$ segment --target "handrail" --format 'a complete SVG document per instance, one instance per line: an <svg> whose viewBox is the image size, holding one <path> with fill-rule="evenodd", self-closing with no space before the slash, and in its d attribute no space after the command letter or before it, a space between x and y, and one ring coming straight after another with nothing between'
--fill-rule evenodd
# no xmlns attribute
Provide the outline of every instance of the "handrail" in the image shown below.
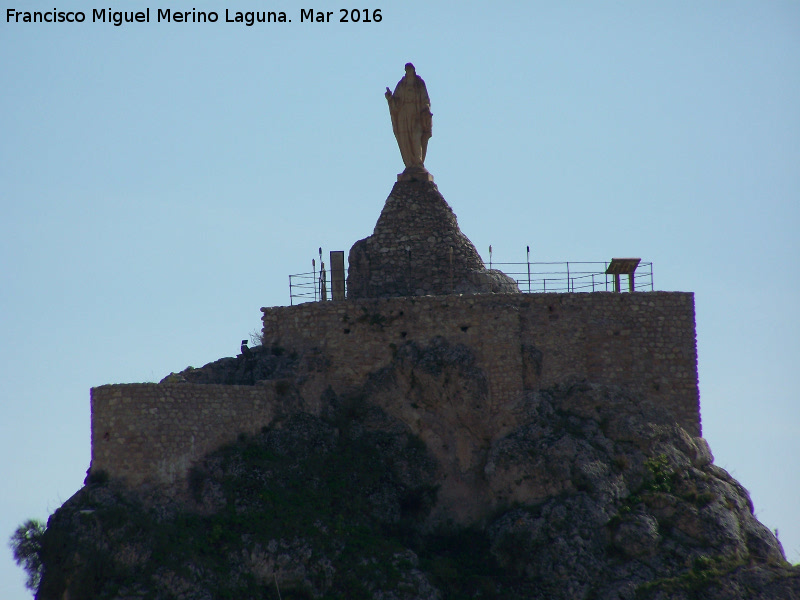
<svg viewBox="0 0 800 600"><path fill-rule="evenodd" d="M561 262L500 263L492 262L493 266L515 280L522 293L606 291L613 291L614 276L606 274L609 262L591 261L567 261ZM654 291L652 262L640 262L634 277L634 291ZM521 270L514 270L517 266Z"/></svg>
<svg viewBox="0 0 800 600"><path fill-rule="evenodd" d="M614 291L614 275L605 274L610 262L606 261L524 262L520 263L499 263L491 261L491 270L499 270L514 279L522 293L569 293L607 291ZM327 286L325 270L289 275L290 295L290 304L323 301L331 299ZM640 262L633 278L633 291L654 291L652 262Z"/></svg>
<svg viewBox="0 0 800 600"><path fill-rule="evenodd" d="M314 302L318 301L319 297L319 272L304 273L289 275L290 295L290 305L293 305L295 300L301 300L298 303L313 301Z"/></svg>

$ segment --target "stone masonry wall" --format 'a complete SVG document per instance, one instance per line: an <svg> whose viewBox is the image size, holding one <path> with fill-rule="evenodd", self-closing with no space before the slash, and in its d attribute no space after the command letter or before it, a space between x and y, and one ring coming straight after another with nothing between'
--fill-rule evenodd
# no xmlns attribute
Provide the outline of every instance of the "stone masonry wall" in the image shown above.
<svg viewBox="0 0 800 600"><path fill-rule="evenodd" d="M456 216L434 183L414 181L396 183L385 203L372 235L355 243L350 250L347 285L348 299L416 296L461 293L504 292L520 291L513 280L496 270L488 271L473 244L459 229Z"/></svg>
<svg viewBox="0 0 800 600"><path fill-rule="evenodd" d="M602 292L574 294L498 294L372 299L307 304L263 309L264 346L299 357L294 378L264 381L252 386L180 383L108 385L92 389L92 473L103 471L133 487L158 486L167 490L183 484L192 464L210 451L273 422L281 412L299 410L320 414L324 409L326 390L344 395L373 387L373 400L394 417L402 421L430 447L451 476L443 493L457 499L464 474L478 471L487 445L505 436L519 424L525 394L580 380L621 387L640 406L657 405L671 422L678 422L691 434L700 435L700 425L693 294L657 292L624 294ZM399 372L412 349L451 349L450 357L467 357L463 375L449 371ZM416 378L429 398L424 408L408 397Z"/></svg>
<svg viewBox="0 0 800 600"><path fill-rule="evenodd" d="M486 419L503 419L514 407L523 393L577 380L621 386L642 400L670 408L676 420L693 435L701 435L693 294L673 292L619 293L600 292L563 294L499 294L370 299L262 309L264 344L319 355L326 366L319 385L330 385L338 394L357 389L371 373L389 364L398 347L410 341L424 346L441 337L451 344L464 344L476 355L476 364L485 372L490 391ZM499 423L494 432L499 435L504 428Z"/></svg>
<svg viewBox="0 0 800 600"><path fill-rule="evenodd" d="M204 385L196 384L139 384L105 385L91 389L92 437L92 472L104 471L132 487L152 484L166 487L182 481L194 461L222 445L235 439L239 432L253 433L273 420L276 406L274 381L255 386Z"/></svg>

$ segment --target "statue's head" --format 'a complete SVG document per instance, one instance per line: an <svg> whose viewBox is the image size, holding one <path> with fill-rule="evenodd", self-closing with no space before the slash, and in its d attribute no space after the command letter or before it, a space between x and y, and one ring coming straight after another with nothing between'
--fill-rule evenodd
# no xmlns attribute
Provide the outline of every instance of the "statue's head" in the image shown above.
<svg viewBox="0 0 800 600"><path fill-rule="evenodd" d="M415 74L415 68L413 64L409 62L405 64L405 70L407 74Z"/></svg>

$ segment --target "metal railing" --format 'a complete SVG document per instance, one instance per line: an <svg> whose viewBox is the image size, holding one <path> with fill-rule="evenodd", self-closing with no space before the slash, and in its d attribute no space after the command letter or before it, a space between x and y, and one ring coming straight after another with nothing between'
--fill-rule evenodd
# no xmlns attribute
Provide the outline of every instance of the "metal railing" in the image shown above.
<svg viewBox="0 0 800 600"><path fill-rule="evenodd" d="M489 263L492 269L498 269L514 279L522 293L560 293L581 292L614 291L614 275L606 274L610 262L580 262L568 261L561 262ZM651 262L640 262L634 275L634 291L653 291L653 274ZM627 282L621 287L627 290Z"/></svg>
<svg viewBox="0 0 800 600"><path fill-rule="evenodd" d="M614 291L614 275L606 273L610 262L581 262L568 261L558 262L489 263L489 268L499 270L515 280L522 293L561 293ZM325 270L289 275L290 297L290 304L331 300L330 281ZM652 262L640 262L634 275L633 282L633 291L654 291ZM627 276L622 276L626 279L620 287L624 290L628 290Z"/></svg>
<svg viewBox="0 0 800 600"><path fill-rule="evenodd" d="M321 274L317 272L304 273L289 275L290 297L290 306L296 303L311 302L318 302L321 296Z"/></svg>
<svg viewBox="0 0 800 600"><path fill-rule="evenodd" d="M290 295L290 305L297 303L334 300L331 288L331 282L325 268L320 271L313 271L309 273L305 273L289 275Z"/></svg>

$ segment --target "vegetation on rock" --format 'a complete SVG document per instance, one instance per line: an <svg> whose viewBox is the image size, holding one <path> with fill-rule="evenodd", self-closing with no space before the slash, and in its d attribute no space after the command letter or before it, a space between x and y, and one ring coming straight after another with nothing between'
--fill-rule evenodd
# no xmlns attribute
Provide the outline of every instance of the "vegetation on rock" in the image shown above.
<svg viewBox="0 0 800 600"><path fill-rule="evenodd" d="M39 587L43 565L41 559L41 540L45 531L45 525L38 520L30 519L18 527L9 542L16 563L26 571L27 577L26 586L35 592Z"/></svg>

